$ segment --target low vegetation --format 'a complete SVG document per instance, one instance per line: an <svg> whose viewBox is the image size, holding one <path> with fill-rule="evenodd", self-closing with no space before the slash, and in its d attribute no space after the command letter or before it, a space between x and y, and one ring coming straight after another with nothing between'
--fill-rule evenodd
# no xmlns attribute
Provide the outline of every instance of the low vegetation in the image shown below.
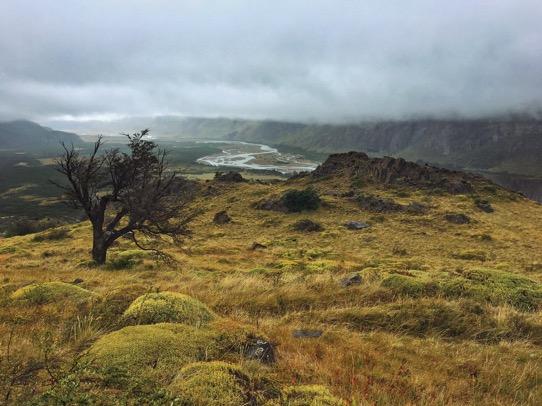
<svg viewBox="0 0 542 406"><path fill-rule="evenodd" d="M307 405L458 405L537 405L542 397L542 244L542 206L499 189L477 188L476 195L440 193L403 185L397 187L328 176L321 179L300 177L284 182L246 182L200 181L200 192L190 206L199 212L190 225L191 236L181 242L170 241L159 246L175 261L163 262L146 250L135 249L131 240L119 237L109 250L109 259L103 267L89 262L91 226L87 222L0 240L0 396L5 404L132 404L229 405L250 404L266 406ZM303 192L291 210L276 210L274 203L266 210L254 206L254 202L275 202L294 190ZM405 208L420 203L425 210L373 210L384 201ZM225 211L234 220L219 226L213 221L217 212ZM491 202L492 212L485 211L473 204L475 198ZM373 204L362 208L357 196L371 196ZM361 222L368 227L346 229L347 222ZM272 347L273 357L258 357Z"/></svg>
<svg viewBox="0 0 542 406"><path fill-rule="evenodd" d="M207 306L190 296L174 292L162 292L158 293L149 293L139 297L128 307L124 313L124 319L127 324L152 324L166 322L173 322L199 326L207 324L216 317L213 313Z"/></svg>

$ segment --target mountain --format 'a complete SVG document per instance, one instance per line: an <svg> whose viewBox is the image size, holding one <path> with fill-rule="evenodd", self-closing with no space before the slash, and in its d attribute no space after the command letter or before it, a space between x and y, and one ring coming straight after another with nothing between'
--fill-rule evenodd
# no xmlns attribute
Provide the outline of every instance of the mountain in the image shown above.
<svg viewBox="0 0 542 406"><path fill-rule="evenodd" d="M59 143L64 142L68 144L80 145L84 144L77 134L61 131L52 130L51 128L45 127L33 122L24 120L15 120L17 121L0 122L0 149L34 151L38 150L43 151L55 150L59 148Z"/></svg>

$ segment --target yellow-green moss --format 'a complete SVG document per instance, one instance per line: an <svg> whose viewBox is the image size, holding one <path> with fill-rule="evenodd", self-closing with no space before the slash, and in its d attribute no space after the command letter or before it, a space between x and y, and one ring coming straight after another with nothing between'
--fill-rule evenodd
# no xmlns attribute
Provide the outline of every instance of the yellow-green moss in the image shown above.
<svg viewBox="0 0 542 406"><path fill-rule="evenodd" d="M137 298L126 310L123 317L127 324L150 324L166 322L175 322L198 326L207 324L216 317L212 311L204 304L197 300L187 295L174 292L161 292L159 293L148 293Z"/></svg>
<svg viewBox="0 0 542 406"><path fill-rule="evenodd" d="M250 389L250 379L242 370L239 366L219 361L212 362L201 362L190 364L181 369L179 373L169 387L170 391L179 397L180 403L195 406L235 406L249 404L251 398Z"/></svg>
<svg viewBox="0 0 542 406"><path fill-rule="evenodd" d="M25 300L34 304L44 304L65 299L80 300L86 300L94 295L92 292L72 284L61 282L44 282L46 283L33 284L22 287L11 294L11 299L16 300Z"/></svg>
<svg viewBox="0 0 542 406"><path fill-rule="evenodd" d="M345 402L334 396L331 393L326 387L319 385L300 385L296 386L292 386L286 387L283 391L283 405L294 406L346 406Z"/></svg>
<svg viewBox="0 0 542 406"><path fill-rule="evenodd" d="M202 328L182 324L170 323L163 323L148 325L129 326L103 336L94 343L89 350L89 356L95 361L97 365L110 370L126 371L135 377L149 379L159 382L168 382L183 365L198 361L216 360L232 354L240 354L251 336L250 332L234 324L221 321Z"/></svg>
<svg viewBox="0 0 542 406"><path fill-rule="evenodd" d="M394 274L382 279L381 286L395 294L410 297L435 296L443 296L449 298L468 298L483 303L489 303L495 305L509 304L520 310L529 311L539 309L542 304L542 286L538 283L523 276L508 272L491 269L472 269L456 273L431 275L414 273L410 276Z"/></svg>

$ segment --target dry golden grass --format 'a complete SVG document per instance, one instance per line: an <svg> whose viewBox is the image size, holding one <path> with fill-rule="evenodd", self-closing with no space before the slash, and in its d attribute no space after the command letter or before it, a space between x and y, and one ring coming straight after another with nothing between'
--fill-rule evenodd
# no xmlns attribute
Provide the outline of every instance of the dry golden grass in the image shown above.
<svg viewBox="0 0 542 406"><path fill-rule="evenodd" d="M277 363L258 372L280 386L312 384L326 385L334 395L355 405L461 405L465 404L506 405L540 404L542 400L542 300L542 207L536 203L502 192L487 195L496 211L490 215L475 208L471 196L431 195L424 191L363 187L364 191L405 203L419 201L431 207L426 214L390 213L378 214L360 210L353 201L325 194L329 191L346 191L351 185L345 180L329 180L313 183L325 202L318 211L290 214L252 209L252 203L266 197L277 196L290 188L306 187L307 180L275 184L213 184L218 193L200 197L196 203L203 211L192 226L193 236L180 246L166 248L178 262L172 266L163 265L123 240L109 251L110 264L102 268L89 266L89 226L85 223L74 225L67 239L36 242L31 235L0 240L0 333L3 354L0 363L4 381L0 395L8 402L25 401L58 385L60 372L66 374L81 353L107 332L118 329L122 314L135 298L147 292L170 291L187 294L206 304L221 317L253 327L277 345ZM15 303L8 297L14 290L30 283L58 281L71 282L76 278L84 279L80 286L97 294L97 299L87 303L63 302L34 305ZM294 232L291 225L305 217L321 224L325 230L311 233ZM466 213L472 220L470 224L458 225L446 222L445 213ZM296 329L316 329L324 331L320 338L294 338L291 333ZM362 277L362 284L344 288L340 286L341 278L358 271ZM369 221L371 228L350 232L342 225L348 220ZM227 210L233 223L219 226L212 223L215 212ZM383 281L398 274L407 285L391 285ZM112 385L105 392L135 398ZM36 370L21 378L16 372L34 366ZM268 247L254 251L249 249L254 241ZM476 280L478 269L491 280ZM85 379L73 378L82 388L89 384ZM432 324L427 326L428 312L432 312ZM513 277L527 278L527 286ZM489 294L483 286L496 286Z"/></svg>

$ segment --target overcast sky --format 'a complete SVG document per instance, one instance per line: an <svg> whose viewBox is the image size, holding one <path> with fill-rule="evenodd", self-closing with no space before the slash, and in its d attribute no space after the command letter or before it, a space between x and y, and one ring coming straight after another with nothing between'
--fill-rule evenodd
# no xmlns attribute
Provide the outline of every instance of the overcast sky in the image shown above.
<svg viewBox="0 0 542 406"><path fill-rule="evenodd" d="M328 121L355 121L366 118L396 118L415 115L454 115L477 116L542 106L542 0L361 0L355 1L281 0L214 1L116 0L0 0L0 119L25 118L45 121L53 119L80 119L169 114Z"/></svg>

